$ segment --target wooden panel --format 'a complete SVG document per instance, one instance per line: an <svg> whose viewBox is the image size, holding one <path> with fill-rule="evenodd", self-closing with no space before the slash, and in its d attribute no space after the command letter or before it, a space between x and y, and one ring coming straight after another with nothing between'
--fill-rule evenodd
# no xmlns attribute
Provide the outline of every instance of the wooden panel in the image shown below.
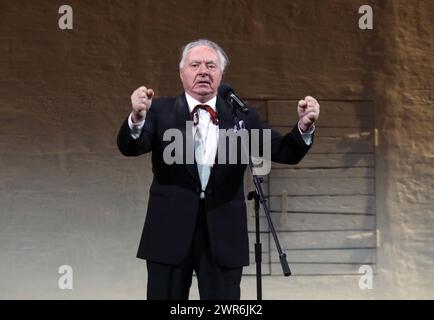
<svg viewBox="0 0 434 320"><path fill-rule="evenodd" d="M277 164L273 163L272 170L264 187L271 210L271 216L282 246L287 255L293 275L358 275L359 266L367 264L376 265L376 230L375 203L374 139L373 132L374 123L373 102L321 101L321 115L317 125L313 147L301 162L295 166ZM289 132L297 121L296 100L268 101L268 122L283 135ZM269 239L271 263L264 263L273 275L281 275L281 265L271 234ZM248 203L248 220L249 230L254 230L253 203ZM261 207L260 214L261 231L268 232L268 224ZM252 187L251 182L247 181L248 188ZM254 275L254 265L252 269Z"/></svg>
<svg viewBox="0 0 434 320"><path fill-rule="evenodd" d="M291 179L298 178L337 178L335 177L344 178L374 178L374 169L365 167L366 168L340 168L318 169L303 168L295 169L289 167L284 169L278 169L276 168L272 170L269 176L271 181L275 178L287 178Z"/></svg>
<svg viewBox="0 0 434 320"><path fill-rule="evenodd" d="M325 212L348 213L359 213L374 214L374 196L361 195L359 196L301 196L287 197L286 204L286 211L293 212ZM281 197L270 197L269 205L272 211L282 211L281 205L282 199Z"/></svg>
<svg viewBox="0 0 434 320"><path fill-rule="evenodd" d="M314 168L340 168L363 167L373 167L374 163L374 155L371 153L367 153L365 154L308 154L304 157L300 163L294 166L289 166L284 164L280 164L272 163L272 168Z"/></svg>
<svg viewBox="0 0 434 320"><path fill-rule="evenodd" d="M272 212L271 214L272 220L276 230L281 231L323 231L328 230L332 231L339 230L343 231L348 230L374 230L376 227L376 223L375 216L371 215L332 214L324 213L314 214L316 213L286 213ZM264 216L264 218L261 230L268 231L268 224Z"/></svg>
<svg viewBox="0 0 434 320"><path fill-rule="evenodd" d="M354 115L338 115L324 114L324 111L321 112L320 118L316 124L318 127L327 128L359 128L357 129L371 128L373 125L373 116L361 115L360 116ZM298 117L295 110L290 114L279 112L272 111L274 112L269 113L268 123L272 126L292 126L297 123Z"/></svg>
<svg viewBox="0 0 434 320"><path fill-rule="evenodd" d="M356 115L373 115L373 101L333 101L319 100L321 107L321 112L331 114ZM298 100L269 100L268 103L269 112L283 112L290 113L295 110L298 102Z"/></svg>
<svg viewBox="0 0 434 320"><path fill-rule="evenodd" d="M374 114L373 101L320 101L321 108L323 113L332 114L356 115L358 116L367 115L371 116Z"/></svg>
<svg viewBox="0 0 434 320"><path fill-rule="evenodd" d="M376 219L374 215L354 214L319 213L289 213L271 212L271 218L274 226L277 231L285 232L296 231L332 231L336 230L345 231L351 230L366 231L376 230ZM261 210L260 223L260 228L261 232L268 232L269 230L268 221ZM248 230L254 233L255 227L255 222L254 217L248 216Z"/></svg>
<svg viewBox="0 0 434 320"><path fill-rule="evenodd" d="M363 137L372 134L372 128L337 128L335 127L331 128L327 127L323 127L318 125L315 131L315 137L340 137L353 138L358 136ZM273 126L273 129L276 130L283 135L291 131L293 127L292 124L287 126Z"/></svg>
<svg viewBox="0 0 434 320"><path fill-rule="evenodd" d="M376 263L376 253L375 249L347 249L317 250L286 250L284 251L287 256L287 261L290 263L327 263L368 264ZM274 249L270 252L271 262L275 263L279 263L279 257L276 250Z"/></svg>
<svg viewBox="0 0 434 320"><path fill-rule="evenodd" d="M373 104L369 102L330 102L320 102L321 106L321 114L317 126L325 128L373 128ZM268 101L268 123L272 126L291 126L297 122L298 118L296 110L297 101Z"/></svg>
<svg viewBox="0 0 434 320"><path fill-rule="evenodd" d="M316 137L315 142L312 147L309 151L310 154L321 153L343 153L347 154L356 153L372 153L374 150L374 143L370 135L366 137L345 138L343 137Z"/></svg>
<svg viewBox="0 0 434 320"><path fill-rule="evenodd" d="M376 235L374 231L320 231L316 232L277 232L283 249L338 249L345 248L349 249L354 248L375 248L376 244ZM270 247L274 249L274 244Z"/></svg>
<svg viewBox="0 0 434 320"><path fill-rule="evenodd" d="M321 113L333 114L352 115L356 115L360 116L365 115L373 115L373 101L327 101L321 100L319 101L321 108ZM269 100L268 103L269 113L281 112L290 113L295 110L298 102L298 100Z"/></svg>
<svg viewBox="0 0 434 320"><path fill-rule="evenodd" d="M269 195L274 196L281 196L284 191L290 195L353 195L358 194L369 195L374 193L374 179L370 178L308 178L304 179L300 178L289 178L279 179L275 178L270 183Z"/></svg>
<svg viewBox="0 0 434 320"><path fill-rule="evenodd" d="M333 211L330 207L324 207L316 208L316 211L292 210L289 212L283 212L280 210L273 210L277 207L267 201L267 203L271 209L271 216L276 229L287 230L309 230L315 228L312 230L330 229L358 229L365 230L370 227L375 227L375 217L373 213L367 212L350 212L355 211L356 207L351 208L343 208L339 211L337 210ZM253 202L247 201L247 214L249 230L254 230L255 226L254 217L255 214L254 209ZM262 206L260 208L260 216L261 230L268 231L268 226ZM294 204L288 204L295 197L288 197L286 200L288 206ZM278 201L282 202L282 197L272 197ZM367 207L373 207L374 203L367 203ZM359 211L364 211L362 206L359 206ZM300 204L301 209L308 209ZM322 227L319 226L319 221L321 221ZM335 223L340 220L340 224ZM305 227L301 229L303 224Z"/></svg>
<svg viewBox="0 0 434 320"><path fill-rule="evenodd" d="M293 276L310 275L360 275L358 271L360 267L365 264L290 264L290 268ZM271 275L282 275L282 271L280 263L271 263ZM376 273L376 269L375 265L370 265L373 269L374 273ZM357 278L354 283L355 288L357 288L358 280Z"/></svg>

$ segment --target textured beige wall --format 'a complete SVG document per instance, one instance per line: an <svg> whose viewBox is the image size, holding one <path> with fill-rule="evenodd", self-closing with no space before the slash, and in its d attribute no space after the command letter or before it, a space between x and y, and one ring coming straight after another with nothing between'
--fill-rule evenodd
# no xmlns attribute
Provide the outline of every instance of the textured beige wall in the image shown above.
<svg viewBox="0 0 434 320"><path fill-rule="evenodd" d="M129 95L135 87L144 83L153 87L159 96L177 94L181 91L177 70L179 47L192 39L207 37L221 44L232 60L225 79L234 84L241 96L253 99L295 99L310 94L325 100L372 100L375 104L378 144L376 148L376 171L377 227L379 231L377 273L372 291L359 291L357 277L293 277L286 287L278 277L267 280L264 286L269 298L381 298L433 298L434 280L434 149L433 112L434 76L434 4L429 0L408 1L400 0L366 1L374 7L374 31L362 31L358 27L360 1L329 0L289 1L274 0L206 1L76 1L71 3L74 10L74 31L62 31L57 27L58 9L64 1L0 1L0 151L0 298L143 298L145 289L145 265L134 258L143 221L151 175L149 158L125 159L120 156L114 143L117 129L128 111ZM74 266L75 288L71 293L57 289L57 269L62 263ZM245 297L252 297L250 291L245 290Z"/></svg>
<svg viewBox="0 0 434 320"><path fill-rule="evenodd" d="M378 253L380 278L386 285L384 290L388 297L398 296L407 298L418 297L433 297L434 275L433 257L434 253L434 146L433 142L434 136L433 126L434 120L433 102L434 94L434 30L433 26L434 6L430 1L418 1L411 5L404 1L387 1L382 8L384 19L378 24L385 29L378 37L378 43L383 43L383 62L379 70L375 72L375 99L377 103L377 114L376 125L379 131L379 145L377 151L377 195L378 224L381 234L381 246Z"/></svg>

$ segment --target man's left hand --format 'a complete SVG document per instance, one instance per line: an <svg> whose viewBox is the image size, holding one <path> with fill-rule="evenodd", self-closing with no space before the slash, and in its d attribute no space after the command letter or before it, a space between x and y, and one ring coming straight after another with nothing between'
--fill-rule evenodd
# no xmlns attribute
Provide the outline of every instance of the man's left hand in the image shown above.
<svg viewBox="0 0 434 320"><path fill-rule="evenodd" d="M314 123L318 120L320 111L320 106L317 100L311 96L307 96L303 99L298 102L297 110L299 117L299 126L302 131L305 132L309 131L312 127Z"/></svg>

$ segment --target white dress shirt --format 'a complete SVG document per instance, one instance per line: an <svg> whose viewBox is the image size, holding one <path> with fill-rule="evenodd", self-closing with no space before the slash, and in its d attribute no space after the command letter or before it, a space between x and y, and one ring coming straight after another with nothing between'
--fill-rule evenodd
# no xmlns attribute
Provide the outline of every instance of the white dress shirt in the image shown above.
<svg viewBox="0 0 434 320"><path fill-rule="evenodd" d="M202 191L200 197L204 199L205 195L204 192L208 183L211 171L214 164L217 151L219 132L219 127L212 122L210 113L202 108L197 110L199 119L197 125L193 126L192 131L193 131L195 156L197 167L201 183ZM198 101L186 93L186 98L189 108L190 114L196 106L202 104ZM216 104L217 98L215 97L203 104L210 106L216 112Z"/></svg>

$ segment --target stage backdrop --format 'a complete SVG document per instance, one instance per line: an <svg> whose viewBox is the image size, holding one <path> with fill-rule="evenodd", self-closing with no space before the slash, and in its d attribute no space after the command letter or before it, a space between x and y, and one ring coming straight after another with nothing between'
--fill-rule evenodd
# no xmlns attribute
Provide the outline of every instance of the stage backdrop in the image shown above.
<svg viewBox="0 0 434 320"><path fill-rule="evenodd" d="M220 44L227 52L231 61L225 76L243 98L248 99L276 129L286 133L296 121L296 102L308 94L317 97L322 105L313 151L296 167L276 165L264 184L278 233L295 276L282 278L274 244L262 219L262 235L264 250L264 297L268 299L325 298L434 298L434 129L433 97L434 93L434 4L431 0L408 1L400 0L366 1L373 11L373 29L362 30L359 25L361 1L328 0L152 1L14 1L0 0L0 299L144 299L146 290L146 264L135 257L143 224L152 174L149 155L131 159L122 157L116 147L117 130L129 112L131 91L141 85L152 87L158 96L178 95L181 91L178 66L181 45L199 38L208 38ZM255 298L254 265L246 269L242 284L242 298ZM59 12L64 3L73 9L72 21ZM253 231L253 205L249 204L249 225ZM250 177L246 176L246 192L252 189ZM59 28L72 22L72 30ZM192 297L197 299L197 289L192 289ZM369 280L370 270L373 274L372 288Z"/></svg>

